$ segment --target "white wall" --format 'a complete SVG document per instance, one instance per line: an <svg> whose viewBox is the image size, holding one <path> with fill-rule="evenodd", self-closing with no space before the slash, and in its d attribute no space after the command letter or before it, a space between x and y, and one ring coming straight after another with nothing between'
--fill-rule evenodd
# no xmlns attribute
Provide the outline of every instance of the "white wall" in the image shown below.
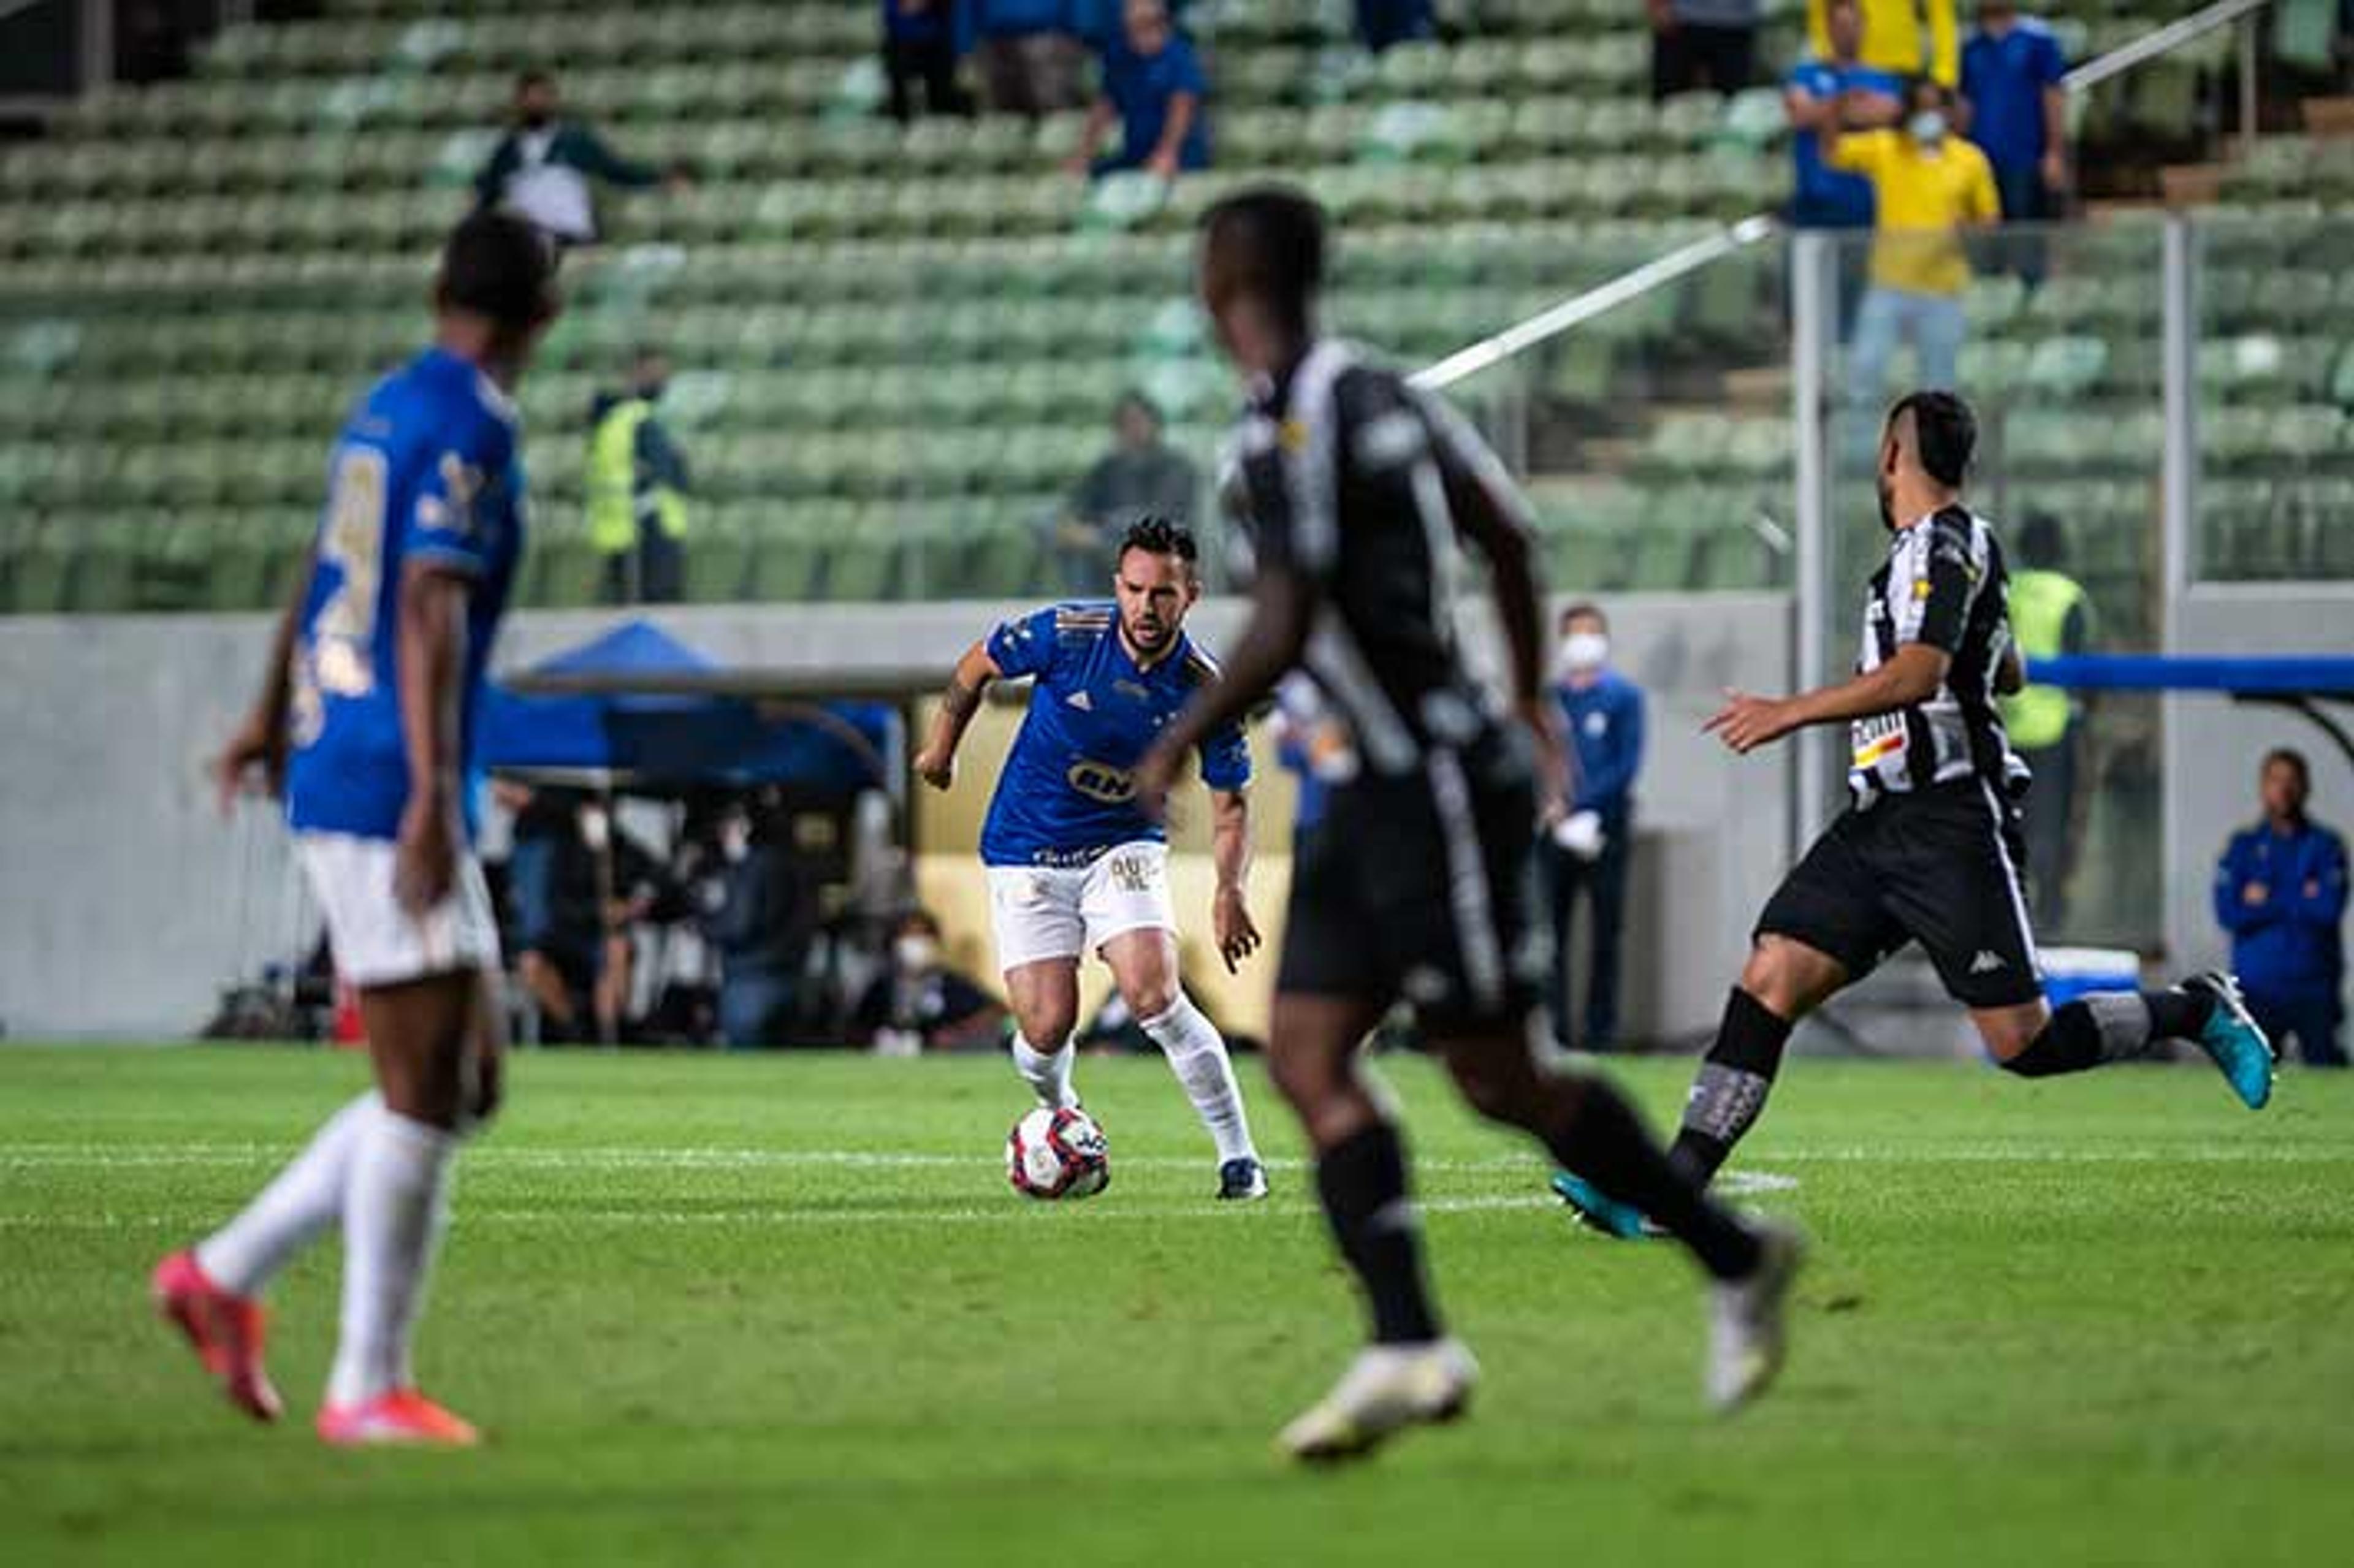
<svg viewBox="0 0 2354 1568"><path fill-rule="evenodd" d="M270 812L248 805L229 825L215 816L201 769L250 698L270 629L262 616L0 617L0 1022L14 1038L180 1036L200 1026L223 982L296 948L303 913L282 831ZM1648 846L1628 947L1630 1026L1677 1033L1705 1025L1738 959L1749 918L1770 888L1787 853L1787 772L1780 759L1734 760L1697 734L1722 685L1777 689L1788 677L1786 601L1775 595L1629 599L1613 603L1623 665L1653 692L1653 751L1639 790ZM921 670L938 673L1005 608L971 604L884 607L807 606L682 609L658 619L712 657L784 668ZM599 612L518 616L501 647L501 667L527 662L602 630L613 618ZM1239 605L1205 604L1196 629L1214 648L1232 630Z"/></svg>

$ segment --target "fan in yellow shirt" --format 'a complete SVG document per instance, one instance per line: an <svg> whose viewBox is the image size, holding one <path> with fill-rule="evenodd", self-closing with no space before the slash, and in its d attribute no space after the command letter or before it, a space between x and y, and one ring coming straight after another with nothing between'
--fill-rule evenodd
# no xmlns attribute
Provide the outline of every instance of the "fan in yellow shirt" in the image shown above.
<svg viewBox="0 0 2354 1568"><path fill-rule="evenodd" d="M1954 0L1860 0L1863 30L1860 56L1862 65L1908 77L1925 75L1949 89L1957 86L1959 52ZM1831 58L1827 0L1807 0L1808 42L1815 58Z"/></svg>
<svg viewBox="0 0 2354 1568"><path fill-rule="evenodd" d="M1966 227L1998 221L2001 212L1990 165L1981 152L1948 127L1949 95L1934 82L1924 80L1913 88L1909 118L1903 128L1843 132L1834 122L1820 132L1825 165L1863 176L1873 187L1877 214L1870 263L1870 283L1858 312L1851 351L1850 396L1876 407L1887 360L1900 337L1911 340L1919 362L1919 385L1951 390L1964 328L1962 298L1972 276L1962 237Z"/></svg>

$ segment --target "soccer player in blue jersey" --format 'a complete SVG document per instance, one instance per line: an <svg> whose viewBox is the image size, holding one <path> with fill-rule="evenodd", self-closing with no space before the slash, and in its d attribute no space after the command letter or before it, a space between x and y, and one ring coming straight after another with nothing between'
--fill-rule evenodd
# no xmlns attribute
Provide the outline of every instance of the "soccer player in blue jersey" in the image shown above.
<svg viewBox="0 0 2354 1568"><path fill-rule="evenodd" d="M1017 1067L1045 1107L1078 1105L1072 1077L1080 959L1099 953L1139 1025L1163 1051L1217 1146L1220 1199L1257 1200L1267 1191L1223 1037L1182 990L1163 828L1138 809L1129 768L1195 693L1216 678L1217 666L1183 634L1182 620L1199 595L1196 542L1182 525L1148 515L1128 528L1116 559L1115 601L1065 604L1003 623L960 660L916 769L936 789L952 787L956 750L990 681L1035 676L1026 716L996 788L981 839L1002 969L1019 1031L1012 1049ZM1239 726L1225 726L1200 746L1202 777L1212 793L1217 889L1212 913L1215 942L1230 971L1260 944L1246 899L1250 851L1248 748Z"/></svg>
<svg viewBox="0 0 2354 1568"><path fill-rule="evenodd" d="M556 308L553 251L535 231L514 217L484 213L465 220L447 242L437 282L435 344L375 386L350 416L332 452L328 497L298 594L278 633L260 700L217 766L224 803L253 774L284 798L305 868L323 911L338 974L357 990L377 1086L338 1111L242 1214L155 1268L153 1295L237 1406L267 1422L282 1408L263 1365L262 1288L298 1249L340 1222L345 1249L339 1345L316 1430L331 1445L472 1445L475 1429L419 1392L410 1364L410 1337L443 1224L446 1177L461 1136L495 1106L501 1050L497 930L481 868L470 849L469 744L488 658L522 551L524 483L512 390Z"/></svg>

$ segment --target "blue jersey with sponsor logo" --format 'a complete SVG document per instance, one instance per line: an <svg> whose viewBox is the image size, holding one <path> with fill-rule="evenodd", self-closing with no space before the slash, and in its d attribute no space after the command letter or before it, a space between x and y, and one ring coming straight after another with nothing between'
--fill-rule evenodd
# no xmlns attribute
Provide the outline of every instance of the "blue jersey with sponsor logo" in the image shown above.
<svg viewBox="0 0 2354 1568"><path fill-rule="evenodd" d="M987 640L987 652L1006 677L1035 676L1028 709L993 796L981 841L983 862L991 866L1086 864L1121 842L1165 841L1165 831L1134 805L1131 770L1160 732L1217 673L1216 665L1181 634L1176 647L1149 670L1140 670L1120 639L1115 606L1100 602L1061 605L1002 623ZM1251 767L1246 742L1238 725L1214 735L1201 749L1202 779L1212 789L1239 790L1248 783Z"/></svg>
<svg viewBox="0 0 2354 1568"><path fill-rule="evenodd" d="M498 388L472 362L435 347L376 385L348 419L334 447L310 588L301 610L294 657L287 804L294 829L395 839L410 786L399 705L396 646L399 585L407 566L422 560L471 577L462 672L464 769L472 779L472 734L492 644L509 595L523 542L524 489L514 410Z"/></svg>

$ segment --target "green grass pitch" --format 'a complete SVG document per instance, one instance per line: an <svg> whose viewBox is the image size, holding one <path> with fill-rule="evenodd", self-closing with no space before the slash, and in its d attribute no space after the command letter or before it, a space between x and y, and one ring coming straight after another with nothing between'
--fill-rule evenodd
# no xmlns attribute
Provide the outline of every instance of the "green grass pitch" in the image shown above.
<svg viewBox="0 0 2354 1568"><path fill-rule="evenodd" d="M489 1431L476 1454L333 1454L308 1433L331 1342L337 1255L327 1245L279 1282L274 1366L292 1407L282 1429L257 1430L219 1404L143 1299L151 1260L231 1211L364 1076L353 1058L269 1049L138 1051L0 1050L0 1563L185 1564L1087 1563L1257 1568L1297 1564L2243 1564L2344 1562L2354 1533L2354 1079L2290 1076L2270 1112L2247 1115L2204 1069L2137 1070L2027 1086L1975 1067L1794 1063L1741 1168L1779 1181L1752 1201L1801 1221L1817 1241L1785 1383L1736 1420L1710 1419L1699 1402L1702 1292L1670 1247L1614 1245L1574 1231L1543 1197L1540 1159L1466 1117L1423 1063L1384 1065L1410 1114L1441 1296L1489 1374L1465 1425L1411 1436L1354 1472L1297 1475L1273 1460L1269 1436L1338 1371L1357 1333L1357 1310L1309 1198L1296 1136L1255 1065L1244 1076L1278 1188L1264 1206L1216 1206L1207 1143L1158 1062L1085 1062L1079 1082L1112 1141L1114 1185L1088 1204L1026 1205L1004 1186L999 1145L1023 1096L1001 1063L541 1055L518 1062L507 1116L462 1161L454 1226L419 1344L425 1384ZM1671 1115L1688 1068L1658 1062L1626 1070L1656 1122Z"/></svg>

